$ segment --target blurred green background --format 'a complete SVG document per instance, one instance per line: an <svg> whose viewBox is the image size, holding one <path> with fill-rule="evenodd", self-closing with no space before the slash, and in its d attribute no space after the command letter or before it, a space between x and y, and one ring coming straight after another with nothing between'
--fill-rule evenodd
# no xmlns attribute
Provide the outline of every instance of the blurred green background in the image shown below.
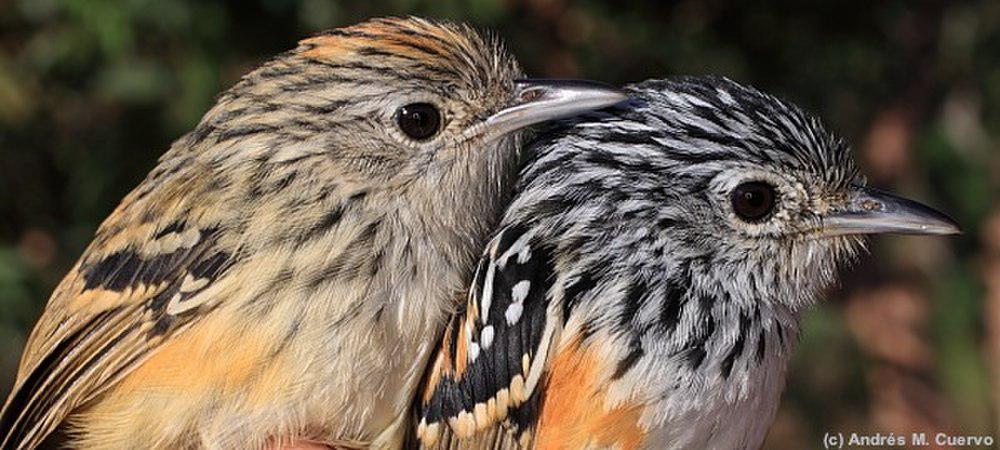
<svg viewBox="0 0 1000 450"><path fill-rule="evenodd" d="M24 338L52 289L81 253L98 224L152 166L171 141L192 128L220 92L254 66L311 33L376 16L409 14L466 21L501 33L532 76L585 77L620 83L678 74L721 74L783 96L824 117L833 128L849 139L872 184L896 190L947 210L963 224L966 233L956 238L883 237L872 242L873 257L865 258L809 317L780 412L765 447L775 449L818 448L824 432L889 432L938 431L1000 435L1000 150L1000 2L897 1L728 3L715 1L643 2L536 0L414 1L253 0L218 2L187 0L0 0L0 395L9 390Z"/></svg>

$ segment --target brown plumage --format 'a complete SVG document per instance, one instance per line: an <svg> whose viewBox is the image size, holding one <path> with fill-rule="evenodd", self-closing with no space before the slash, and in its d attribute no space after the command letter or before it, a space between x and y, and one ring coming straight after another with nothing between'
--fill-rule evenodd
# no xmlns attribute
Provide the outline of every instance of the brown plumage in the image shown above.
<svg viewBox="0 0 1000 450"><path fill-rule="evenodd" d="M76 448L255 448L301 440L345 447L396 444L423 364L501 207L517 157L518 127L614 102L621 94L593 86L574 85L572 99L556 84L517 84L521 71L512 57L494 40L482 37L466 26L413 19L378 19L311 38L253 71L223 95L193 131L176 141L148 176L101 225L92 244L55 291L28 342L13 391L0 418L0 449L30 449L57 435Z"/></svg>

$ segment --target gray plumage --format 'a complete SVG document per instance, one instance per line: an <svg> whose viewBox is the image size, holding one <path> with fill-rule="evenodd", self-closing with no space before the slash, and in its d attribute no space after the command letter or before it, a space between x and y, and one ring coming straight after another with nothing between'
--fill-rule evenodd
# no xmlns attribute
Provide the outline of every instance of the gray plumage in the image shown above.
<svg viewBox="0 0 1000 450"><path fill-rule="evenodd" d="M535 143L536 156L524 172L518 196L502 223L530 225L534 239L554 245L555 262L564 290L581 293L565 299L567 327L598 328L619 344L610 389L643 404L659 440L680 448L738 448L759 446L766 432L782 389L785 368L798 333L800 314L832 280L837 268L860 247L858 238L815 239L811 234L819 220L819 212L860 177L846 145L824 129L820 122L789 103L724 78L684 78L645 82L628 88L633 100L629 106L579 122ZM768 222L748 224L732 213L728 195L735 185L748 180L770 180L779 192L778 206Z"/></svg>
<svg viewBox="0 0 1000 450"><path fill-rule="evenodd" d="M930 209L866 187L845 143L824 129L819 121L788 102L724 78L683 78L642 82L627 88L631 102L566 122L539 136L530 147L530 156L499 229L480 262L467 307L455 317L429 375L416 433L426 447L482 448L484 439L502 442L505 448L756 448L761 444L774 415L803 313L835 279L836 272L863 248L862 234L891 231L942 234L958 231L953 222Z"/></svg>

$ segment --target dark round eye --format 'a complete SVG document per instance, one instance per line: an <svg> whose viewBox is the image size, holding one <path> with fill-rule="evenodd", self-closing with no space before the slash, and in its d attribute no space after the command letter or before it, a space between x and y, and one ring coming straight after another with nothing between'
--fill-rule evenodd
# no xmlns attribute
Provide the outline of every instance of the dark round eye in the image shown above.
<svg viewBox="0 0 1000 450"><path fill-rule="evenodd" d="M426 140L435 135L439 130L441 122L440 114L438 110L434 105L427 103L413 103L404 106L399 109L396 114L396 121L401 130L408 136L415 140Z"/></svg>
<svg viewBox="0 0 1000 450"><path fill-rule="evenodd" d="M741 184L734 189L731 194L731 200L734 212L742 219L749 222L757 222L763 219L771 213L775 206L776 194L774 189L770 184L759 181L752 181Z"/></svg>

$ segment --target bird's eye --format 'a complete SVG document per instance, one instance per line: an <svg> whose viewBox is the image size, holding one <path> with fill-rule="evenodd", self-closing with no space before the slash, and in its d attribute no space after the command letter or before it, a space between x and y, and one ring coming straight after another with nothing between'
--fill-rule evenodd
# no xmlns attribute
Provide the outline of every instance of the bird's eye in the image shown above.
<svg viewBox="0 0 1000 450"><path fill-rule="evenodd" d="M776 195L774 188L770 184L759 181L752 181L741 184L734 189L731 194L731 200L734 212L742 219L749 222L756 222L760 221L769 215L773 210L775 205Z"/></svg>
<svg viewBox="0 0 1000 450"><path fill-rule="evenodd" d="M433 105L429 103L412 103L399 108L396 114L396 121L399 127L408 137L419 141L426 140L434 136L439 131L441 120L439 110Z"/></svg>

